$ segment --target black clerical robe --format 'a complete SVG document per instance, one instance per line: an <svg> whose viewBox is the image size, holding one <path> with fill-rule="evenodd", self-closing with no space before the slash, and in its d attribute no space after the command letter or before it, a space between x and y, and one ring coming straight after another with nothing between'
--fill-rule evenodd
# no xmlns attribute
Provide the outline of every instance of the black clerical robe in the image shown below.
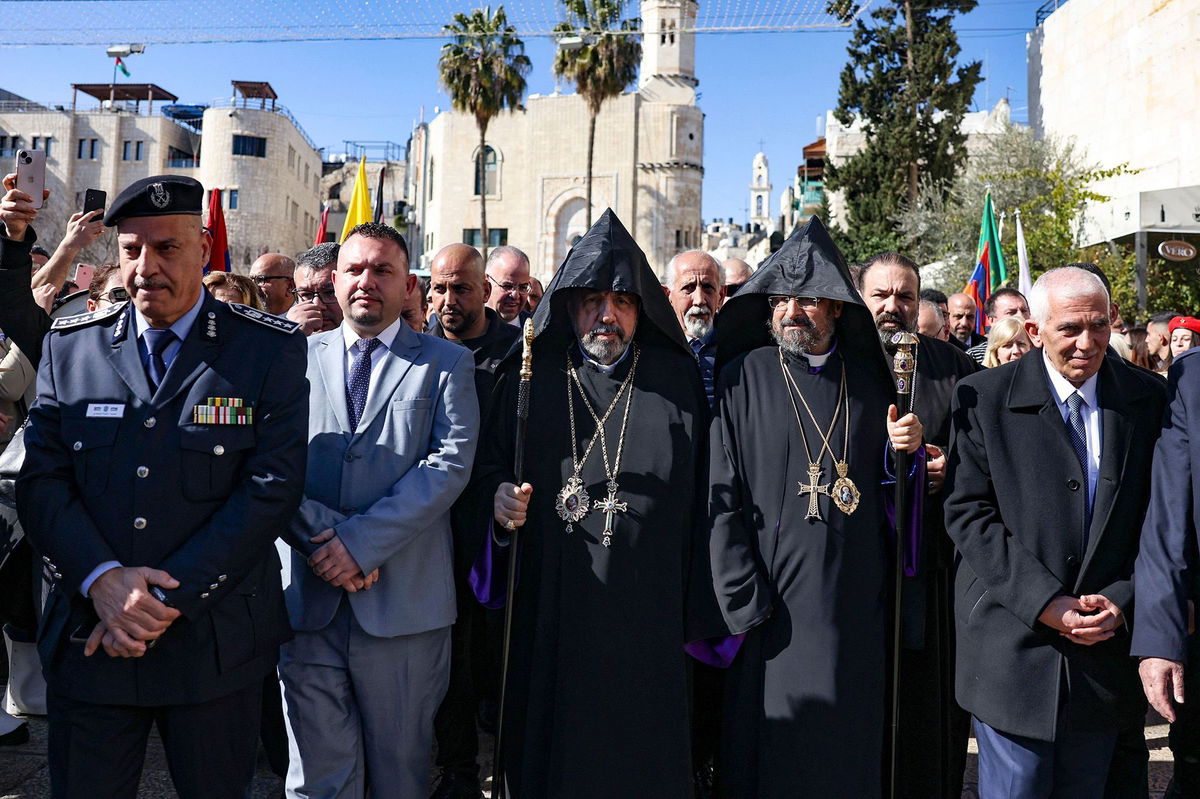
<svg viewBox="0 0 1200 799"><path fill-rule="evenodd" d="M644 797L690 799L692 790L690 762L688 660L684 651L689 589L711 596L711 582L705 570L696 581L689 578L694 549L704 505L703 476L708 411L696 364L682 348L641 347L620 467L618 500L628 507L615 517L611 547L602 546L605 515L595 508L568 533L555 510L555 497L572 472L571 428L568 416L566 358L571 357L589 401L601 417L634 363L631 351L608 375L584 358L574 342L566 350L561 346L535 350L525 480L534 486L527 523L522 527L504 732L505 764L511 795L520 799ZM493 488L512 479L516 384L513 368L498 379L495 412L480 464L480 480ZM592 505L606 496L602 451L598 442L581 470ZM575 416L580 457L597 429L576 393ZM609 459L615 458L624 407L624 398L606 423ZM502 592L503 570L496 563L490 589L479 587L477 594Z"/></svg>
<svg viewBox="0 0 1200 799"><path fill-rule="evenodd" d="M943 507L945 493L928 494L923 521L922 552L917 573L905 580L903 618L904 646L901 659L901 684L905 686L900 698L899 796L905 799L960 799L970 726L969 715L958 706L954 696L954 634L952 600L954 547L945 530ZM913 410L923 423L926 441L948 451L950 436L950 405L957 382L980 368L960 349L948 343L918 335L916 370L913 385Z"/></svg>
<svg viewBox="0 0 1200 799"><path fill-rule="evenodd" d="M857 510L847 516L824 494L817 496L821 519L806 518L810 496L798 494L801 484L808 484L808 459L775 347L765 345L733 360L720 373L710 442L712 550L718 594L730 632L746 635L729 672L721 769L722 796L731 799L793 799L798 796L863 799L880 796L888 686L891 527L885 500L886 414L895 392L882 370L871 371L852 364L846 374L850 414L849 475L862 494ZM814 373L803 360L788 358L788 369L824 432L834 415L844 363L837 351ZM821 436L797 399L813 461L823 446ZM842 459L846 422L839 417L828 440L835 456ZM828 485L837 478L831 457L825 453L820 484Z"/></svg>

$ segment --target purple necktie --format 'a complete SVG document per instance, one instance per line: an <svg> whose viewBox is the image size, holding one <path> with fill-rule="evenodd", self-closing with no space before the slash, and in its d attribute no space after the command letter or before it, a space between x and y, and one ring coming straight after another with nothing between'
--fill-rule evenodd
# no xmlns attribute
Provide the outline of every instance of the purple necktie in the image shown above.
<svg viewBox="0 0 1200 799"><path fill-rule="evenodd" d="M347 407L349 412L351 431L356 430L367 400L371 367L371 354L381 343L375 338L361 339L354 343L355 354L346 388Z"/></svg>

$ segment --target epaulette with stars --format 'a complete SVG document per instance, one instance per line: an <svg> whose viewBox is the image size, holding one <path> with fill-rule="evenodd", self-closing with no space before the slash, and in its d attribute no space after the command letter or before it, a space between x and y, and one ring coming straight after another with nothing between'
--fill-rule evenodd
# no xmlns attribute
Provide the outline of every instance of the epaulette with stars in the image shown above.
<svg viewBox="0 0 1200 799"><path fill-rule="evenodd" d="M294 333L300 329L300 324L245 305L236 303L228 303L228 307L236 314L282 333Z"/></svg>
<svg viewBox="0 0 1200 799"><path fill-rule="evenodd" d="M62 330L78 328L95 322L102 321L124 310L126 303L119 303L105 308L90 312L62 317L54 320L51 327L52 330Z"/></svg>

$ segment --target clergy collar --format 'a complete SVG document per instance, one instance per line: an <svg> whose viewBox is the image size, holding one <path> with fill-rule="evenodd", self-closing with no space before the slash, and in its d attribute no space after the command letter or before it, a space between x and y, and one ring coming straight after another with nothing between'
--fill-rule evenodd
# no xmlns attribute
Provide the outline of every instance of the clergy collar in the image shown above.
<svg viewBox="0 0 1200 799"><path fill-rule="evenodd" d="M1082 396L1085 403L1092 409L1097 409L1097 392L1099 372L1088 379L1078 389L1067 380L1061 373L1056 370L1043 349L1042 360L1051 385L1051 391L1060 406L1065 405L1069 397L1077 391Z"/></svg>
<svg viewBox="0 0 1200 799"><path fill-rule="evenodd" d="M632 348L632 342L627 346L621 356L614 362L608 365L602 364L590 356L577 339L576 344L579 351L585 361L598 371L606 375L611 375L629 354Z"/></svg>
<svg viewBox="0 0 1200 799"><path fill-rule="evenodd" d="M392 324L375 336L385 348L391 348L402 324L407 324L402 317L398 317ZM362 338L348 323L344 322L341 327L344 341L344 346L347 351L357 343Z"/></svg>

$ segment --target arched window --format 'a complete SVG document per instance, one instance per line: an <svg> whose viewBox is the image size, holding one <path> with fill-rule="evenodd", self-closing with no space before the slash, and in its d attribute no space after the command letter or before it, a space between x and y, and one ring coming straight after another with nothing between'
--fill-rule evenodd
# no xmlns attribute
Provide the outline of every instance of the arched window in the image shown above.
<svg viewBox="0 0 1200 799"><path fill-rule="evenodd" d="M764 199L762 195L757 195L755 202L755 216L762 216L764 213Z"/></svg>
<svg viewBox="0 0 1200 799"><path fill-rule="evenodd" d="M475 168L474 194L478 196L486 191L486 195L495 195L498 190L498 161L496 152L492 147L486 146L476 159Z"/></svg>

